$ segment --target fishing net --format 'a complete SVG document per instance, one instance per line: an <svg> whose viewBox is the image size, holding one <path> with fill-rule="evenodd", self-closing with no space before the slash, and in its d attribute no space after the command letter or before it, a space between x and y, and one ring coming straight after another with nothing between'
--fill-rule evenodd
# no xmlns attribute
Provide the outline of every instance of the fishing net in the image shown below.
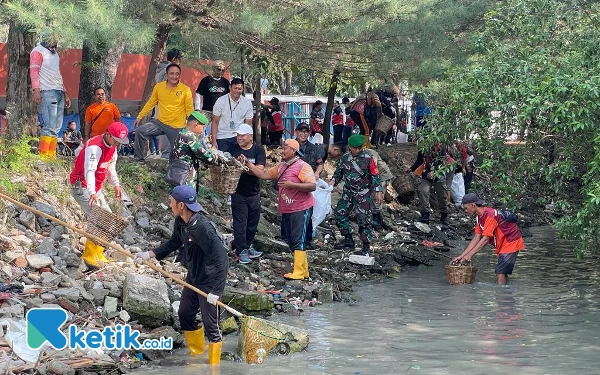
<svg viewBox="0 0 600 375"><path fill-rule="evenodd" d="M242 326L243 346L246 362L250 364L259 364L263 363L269 353L275 348L282 354L287 354L289 351L289 346L286 342L289 336L265 320L248 316L244 316L241 320Z"/></svg>

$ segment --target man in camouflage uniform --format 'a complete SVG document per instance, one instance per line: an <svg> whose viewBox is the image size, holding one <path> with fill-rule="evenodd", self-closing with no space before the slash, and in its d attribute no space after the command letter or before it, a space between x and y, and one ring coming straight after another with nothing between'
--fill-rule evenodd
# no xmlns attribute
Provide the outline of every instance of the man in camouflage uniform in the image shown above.
<svg viewBox="0 0 600 375"><path fill-rule="evenodd" d="M386 189L389 181L393 180L394 177L389 167L386 162L382 160L381 156L373 149L364 148L363 151L374 159L378 169L380 173L380 177L382 188L382 190L385 194ZM373 198L371 206L373 218L373 229L378 230L383 229L388 230L392 229L384 221L381 212L383 202L378 203L376 197L377 192L375 190L373 193Z"/></svg>
<svg viewBox="0 0 600 375"><path fill-rule="evenodd" d="M188 119L186 127L182 129L175 141L172 153L172 159L169 163L168 170L167 181L175 185L181 185L185 184L195 186L197 170L200 161L210 163L215 159L205 142L205 128L209 121L205 115L197 111L192 111Z"/></svg>
<svg viewBox="0 0 600 375"><path fill-rule="evenodd" d="M338 163L333 177L329 184L335 185L344 179L344 190L335 210L335 218L340 231L345 237L343 241L335 245L335 249L354 248L355 246L352 236L352 231L348 217L354 208L356 214L356 218L359 225L359 232L360 238L363 243L362 255L370 255L370 243L372 236L372 219L371 204L373 191L376 190L376 200L380 205L383 201L383 192L378 169L375 160L364 152L363 146L366 140L364 135L354 135L349 138L348 143L350 152L343 155Z"/></svg>

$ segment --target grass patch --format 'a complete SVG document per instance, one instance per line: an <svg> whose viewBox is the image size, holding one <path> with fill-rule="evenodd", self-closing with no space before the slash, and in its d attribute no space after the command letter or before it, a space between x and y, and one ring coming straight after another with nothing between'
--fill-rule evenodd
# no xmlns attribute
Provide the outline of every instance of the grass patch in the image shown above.
<svg viewBox="0 0 600 375"><path fill-rule="evenodd" d="M143 188L143 195L146 200L163 201L168 195L170 191L170 185L164 179L165 172L160 169L150 169L151 167L143 163L120 159L117 163L117 174L126 192L132 196L142 196L139 187Z"/></svg>

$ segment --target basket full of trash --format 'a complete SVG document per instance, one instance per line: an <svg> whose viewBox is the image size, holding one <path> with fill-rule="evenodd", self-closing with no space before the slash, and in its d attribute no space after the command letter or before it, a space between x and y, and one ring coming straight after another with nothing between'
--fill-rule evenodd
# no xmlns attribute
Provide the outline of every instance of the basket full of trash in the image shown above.
<svg viewBox="0 0 600 375"><path fill-rule="evenodd" d="M209 169L211 177L211 189L217 193L226 194L234 194L236 190L242 171L249 169L238 160L226 152L214 151L213 154L215 157L215 163L209 166Z"/></svg>
<svg viewBox="0 0 600 375"><path fill-rule="evenodd" d="M445 266L445 268L449 284L454 285L467 284L471 284L475 281L475 277L477 272L477 267L472 266L470 262L463 262L459 264L455 264L451 263Z"/></svg>

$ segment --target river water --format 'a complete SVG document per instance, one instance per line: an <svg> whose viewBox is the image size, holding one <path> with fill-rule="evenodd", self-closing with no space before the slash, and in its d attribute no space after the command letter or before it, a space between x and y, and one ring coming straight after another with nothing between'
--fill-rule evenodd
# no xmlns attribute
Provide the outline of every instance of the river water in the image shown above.
<svg viewBox="0 0 600 375"><path fill-rule="evenodd" d="M218 368L211 370L206 364L206 356L191 359L188 366L145 370L148 375L169 373L186 374L259 375L274 374L313 375L457 374L600 374L600 300L597 295L600 281L597 256L579 261L573 256L572 243L557 240L552 232L545 228L533 228L534 237L526 239L527 250L519 255L513 276L506 287L496 285L494 271L495 259L489 246L473 259L479 270L475 284L452 286L448 285L443 267L446 261L442 260L432 267L419 267L405 271L400 278L361 286L355 289L360 301L352 305L339 303L306 309L304 315L296 317L278 316L279 321L310 330L310 344L307 351L286 356L269 356L263 365L250 365L223 361ZM234 352L238 337L230 335L225 337L223 350ZM181 349L172 354L177 357L187 357L187 349Z"/></svg>

